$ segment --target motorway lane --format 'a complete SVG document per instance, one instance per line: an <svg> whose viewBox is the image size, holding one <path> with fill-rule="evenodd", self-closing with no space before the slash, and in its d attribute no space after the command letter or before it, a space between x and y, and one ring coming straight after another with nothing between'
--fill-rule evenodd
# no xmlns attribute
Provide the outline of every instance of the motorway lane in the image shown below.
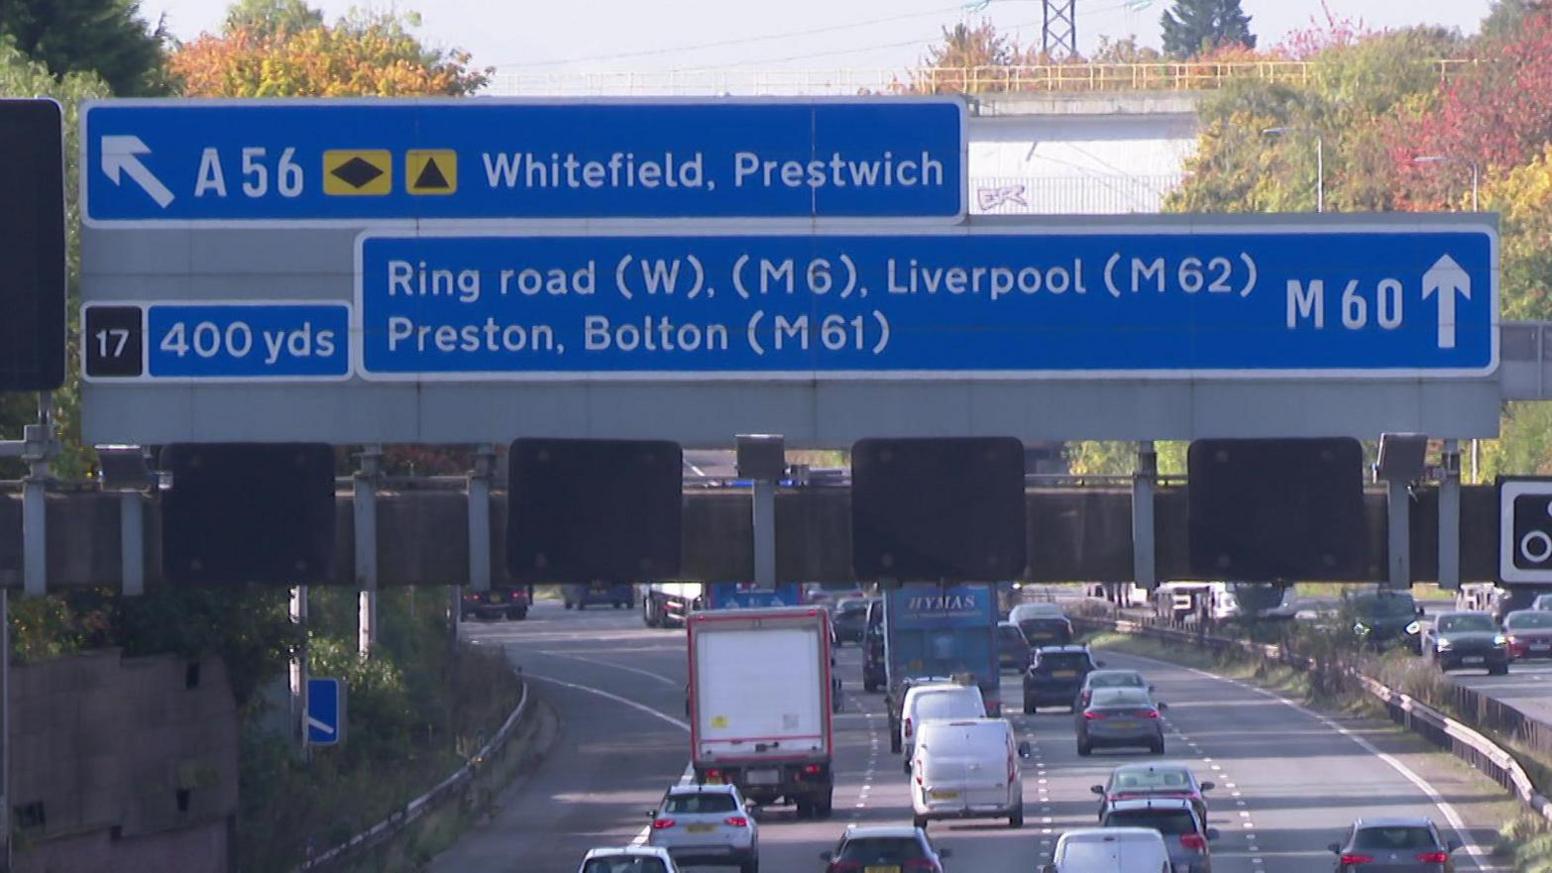
<svg viewBox="0 0 1552 873"><path fill-rule="evenodd" d="M1518 709L1533 718L1552 725L1552 660L1517 660L1511 664L1509 674L1504 676L1488 676L1479 671L1458 671L1449 673L1449 680L1470 688Z"/></svg>
<svg viewBox="0 0 1552 873"><path fill-rule="evenodd" d="M509 793L495 822L468 835L432 866L439 871L571 871L589 846L629 843L645 825L643 813L686 768L688 735L682 724L686 668L682 631L646 630L635 614L609 611L575 614L541 603L528 622L469 625L470 638L503 646L526 673L568 683L542 682L535 686L561 719L561 741L530 782ZM1331 856L1322 849L1357 815L1421 814L1447 826L1446 819L1417 785L1334 728L1354 730L1436 784L1484 844L1490 839L1494 805L1505 796L1496 786L1423 750L1419 742L1369 722L1334 724L1271 699L1253 688L1173 666L1106 652L1107 663L1142 668L1169 703L1170 757L1191 760L1202 778L1218 781L1210 823L1224 833L1214 852L1216 873L1304 873L1325 868ZM939 822L930 828L935 840L955 853L949 870L1026 873L1044 860L1062 829L1093 825L1098 802L1089 791L1117 762L1146 757L1143 752L1097 752L1090 760L1077 758L1070 714L1021 715L1018 678L1005 673L1004 699L1021 735L1033 742L1035 755L1025 766L1026 826L1015 832L1003 822ZM817 854L831 847L846 824L908 821L908 786L897 755L890 754L881 694L861 695L859 650L848 646L838 653L847 709L837 717L835 816L826 822L799 822L783 807L762 814L762 866L766 873L822 870ZM1474 867L1462 856L1462 873Z"/></svg>

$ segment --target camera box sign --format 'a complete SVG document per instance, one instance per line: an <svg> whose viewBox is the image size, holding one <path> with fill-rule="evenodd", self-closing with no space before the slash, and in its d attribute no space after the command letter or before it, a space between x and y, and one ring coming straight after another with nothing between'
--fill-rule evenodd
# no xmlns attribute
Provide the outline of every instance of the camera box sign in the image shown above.
<svg viewBox="0 0 1552 873"><path fill-rule="evenodd" d="M1552 477L1499 477L1498 486L1500 514L1499 531L1499 579L1506 584L1539 584L1552 583Z"/></svg>

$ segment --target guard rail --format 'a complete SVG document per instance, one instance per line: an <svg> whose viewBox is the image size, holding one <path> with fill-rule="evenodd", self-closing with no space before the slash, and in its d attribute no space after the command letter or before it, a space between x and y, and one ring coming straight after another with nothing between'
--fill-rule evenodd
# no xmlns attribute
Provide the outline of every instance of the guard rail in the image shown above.
<svg viewBox="0 0 1552 873"><path fill-rule="evenodd" d="M346 861L382 843L458 794L473 779L480 769L510 738L517 728L527 717L532 697L528 683L524 681L519 701L494 736L477 751L463 766L423 794L407 802L404 807L367 829L339 844L306 860L293 873L324 870L330 865Z"/></svg>

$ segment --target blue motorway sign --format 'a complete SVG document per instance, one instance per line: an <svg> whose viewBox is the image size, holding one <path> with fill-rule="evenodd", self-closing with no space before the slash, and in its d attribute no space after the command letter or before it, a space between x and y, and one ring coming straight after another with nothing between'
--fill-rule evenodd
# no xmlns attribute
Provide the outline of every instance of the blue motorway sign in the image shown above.
<svg viewBox="0 0 1552 873"><path fill-rule="evenodd" d="M308 745L336 745L343 742L345 734L346 702L346 690L343 680L335 678L311 678L307 678L306 732Z"/></svg>
<svg viewBox="0 0 1552 873"><path fill-rule="evenodd" d="M1489 374L1497 365L1496 237L1491 229L1431 230L1283 220L1271 224L1174 225L1132 232L1116 226L1030 234L1006 225L973 227L957 233L826 234L513 236L363 234L357 243L355 372L366 379L451 380L590 378L1026 378L1032 376L1461 376Z"/></svg>
<svg viewBox="0 0 1552 873"><path fill-rule="evenodd" d="M116 100L89 103L82 115L83 216L92 225L260 222L279 225L427 220L733 217L959 219L966 212L965 108L954 98L794 98L777 100L533 101L489 100Z"/></svg>
<svg viewBox="0 0 1552 873"><path fill-rule="evenodd" d="M780 583L773 589L762 589L751 583L720 582L707 584L708 609L743 609L802 605L802 583Z"/></svg>
<svg viewBox="0 0 1552 873"><path fill-rule="evenodd" d="M350 308L344 302L176 303L116 303L88 304L83 310L83 372L89 381L157 380L224 381L271 380L335 380L348 378L351 357Z"/></svg>

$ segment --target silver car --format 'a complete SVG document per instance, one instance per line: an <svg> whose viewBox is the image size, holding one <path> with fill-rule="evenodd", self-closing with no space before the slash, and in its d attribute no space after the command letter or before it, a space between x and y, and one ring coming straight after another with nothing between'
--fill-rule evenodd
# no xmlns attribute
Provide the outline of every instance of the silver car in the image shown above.
<svg viewBox="0 0 1552 873"><path fill-rule="evenodd" d="M1342 843L1329 845L1330 850L1337 855L1336 873L1455 873L1452 854L1461 844L1455 840L1443 841L1430 819L1413 818L1360 819L1355 822Z"/></svg>
<svg viewBox="0 0 1552 873"><path fill-rule="evenodd" d="M1183 798L1149 798L1117 801L1111 804L1102 821L1102 827L1146 828L1158 831L1162 836L1171 861L1174 873L1211 873L1212 868L1209 843L1219 837L1217 829L1208 827L1198 816L1190 801Z"/></svg>
<svg viewBox="0 0 1552 873"><path fill-rule="evenodd" d="M1100 688L1092 690L1088 704L1077 710L1074 717L1077 737L1078 755L1086 757L1097 747L1145 747L1155 754L1164 754L1165 742L1161 712L1166 706L1162 703L1155 703L1145 689L1127 688Z"/></svg>
<svg viewBox="0 0 1552 873"><path fill-rule="evenodd" d="M756 823L738 789L732 785L676 785L668 790L659 806L647 813L652 820L648 835L648 846L665 849L679 864L737 865L743 873L758 873L758 831Z"/></svg>

